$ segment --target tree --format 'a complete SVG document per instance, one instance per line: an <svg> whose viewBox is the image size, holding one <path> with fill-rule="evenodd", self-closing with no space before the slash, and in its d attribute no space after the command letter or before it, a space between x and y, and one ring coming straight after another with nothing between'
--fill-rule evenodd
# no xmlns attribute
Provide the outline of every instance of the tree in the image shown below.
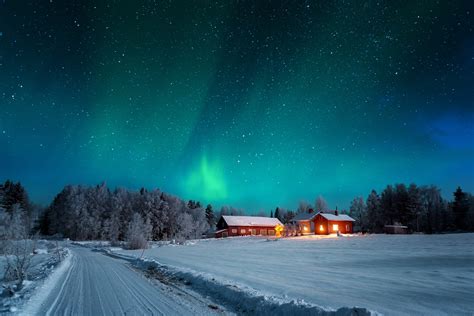
<svg viewBox="0 0 474 316"><path fill-rule="evenodd" d="M208 223L211 228L215 227L216 223L216 220L214 214L213 209L211 204L208 204L205 210L206 218Z"/></svg>
<svg viewBox="0 0 474 316"><path fill-rule="evenodd" d="M454 216L456 228L462 230L467 230L466 219L467 219L467 215L469 211L469 199L467 195L459 186L454 193L454 200L452 205L452 209Z"/></svg>
<svg viewBox="0 0 474 316"><path fill-rule="evenodd" d="M367 215L368 227L371 232L382 232L383 228L384 222L380 208L380 198L376 191L372 190L367 199L366 205L367 209Z"/></svg>
<svg viewBox="0 0 474 316"><path fill-rule="evenodd" d="M297 213L305 213L309 211L310 208L311 210L311 205L307 202L303 200L302 199L299 203L298 210L297 208Z"/></svg>
<svg viewBox="0 0 474 316"><path fill-rule="evenodd" d="M129 249L142 249L147 248L149 235L151 231L149 224L145 222L140 214L136 213L132 216L132 220L129 224L126 237L127 244Z"/></svg>
<svg viewBox="0 0 474 316"><path fill-rule="evenodd" d="M408 202L407 209L409 214L411 214L411 221L410 219L407 224L412 230L420 231L419 224L420 226L421 206L421 199L420 188L416 187L418 185L411 183L408 189Z"/></svg>
<svg viewBox="0 0 474 316"><path fill-rule="evenodd" d="M389 224L394 224L397 219L397 212L396 207L394 201L394 191L392 185L388 185L382 193L381 195L380 202L380 209L382 213L381 220L382 218L382 225Z"/></svg>
<svg viewBox="0 0 474 316"><path fill-rule="evenodd" d="M27 278L28 273L30 266L36 241L29 233L26 214L20 204L13 204L11 207L11 215L1 219L7 222L5 222L6 229L2 237L0 248L3 252L6 264L4 278L6 280L16 281L16 290L21 290L23 283Z"/></svg>
<svg viewBox="0 0 474 316"><path fill-rule="evenodd" d="M318 212L323 212L328 210L328 206L327 203L324 198L320 195L321 196L318 196L315 202L315 211Z"/></svg>
<svg viewBox="0 0 474 316"><path fill-rule="evenodd" d="M420 199L421 216L421 220L419 224L419 229L424 232L430 234L435 232L439 232L445 230L443 226L445 222L446 204L443 200L441 196L441 190L434 186L428 187L423 187L420 192L421 200Z"/></svg>
<svg viewBox="0 0 474 316"><path fill-rule="evenodd" d="M270 216L270 218L273 218L274 217L273 212L274 211L271 211Z"/></svg>
<svg viewBox="0 0 474 316"><path fill-rule="evenodd" d="M366 207L364 201L362 197L355 197L351 203L349 215L350 216L356 219L356 221L361 231L365 231L368 229L367 220L367 212Z"/></svg>
<svg viewBox="0 0 474 316"><path fill-rule="evenodd" d="M286 224L290 223L293 219L295 217L295 213L292 211L289 210L284 214L283 219L283 223Z"/></svg>
<svg viewBox="0 0 474 316"><path fill-rule="evenodd" d="M276 218L281 221L282 220L281 217L280 210L278 206L275 210L274 214L274 218Z"/></svg>

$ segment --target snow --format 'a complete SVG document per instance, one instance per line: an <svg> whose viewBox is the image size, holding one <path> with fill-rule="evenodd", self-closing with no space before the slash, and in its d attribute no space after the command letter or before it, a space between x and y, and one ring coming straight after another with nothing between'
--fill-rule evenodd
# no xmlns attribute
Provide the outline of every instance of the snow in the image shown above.
<svg viewBox="0 0 474 316"><path fill-rule="evenodd" d="M14 314L22 310L23 306L36 295L38 289L53 272L58 265L59 261L58 252L62 255L64 251L61 247L58 249L56 248L57 244L50 241L42 240L37 241L37 247L31 259L31 265L28 271L28 279L23 281L23 286L21 290L15 292L13 296L6 295L3 297L0 296L0 314L4 313L9 314L9 313ZM3 273L5 268L5 258L0 255L0 277L3 277ZM8 286L14 288L15 281L5 282L4 280L0 280L0 286ZM4 288L0 287L0 294L3 289Z"/></svg>
<svg viewBox="0 0 474 316"><path fill-rule="evenodd" d="M277 225L282 225L280 221L276 218L247 216L223 216L224 219L228 226L265 226L274 227Z"/></svg>
<svg viewBox="0 0 474 316"><path fill-rule="evenodd" d="M344 214L338 215L324 213L320 213L320 215L328 220L333 221L350 221L354 222L355 220L349 216Z"/></svg>
<svg viewBox="0 0 474 316"><path fill-rule="evenodd" d="M125 261L110 258L99 251L87 247L93 247L93 242L86 246L70 245L70 256L45 284L44 288L37 290L38 294L20 314L25 315L153 315L206 315L221 314L224 310L216 305L211 310L209 301L205 298L183 292L177 289L158 282L154 282L130 267Z"/></svg>
<svg viewBox="0 0 474 316"><path fill-rule="evenodd" d="M221 295L225 295L224 289L234 288L242 293L283 303L302 302L329 310L357 306L388 315L439 314L472 314L474 310L474 301L471 296L474 291L474 234L452 234L448 235L378 235L337 237L333 236L309 236L280 239L276 242L266 242L266 238L244 237L204 240L182 246L164 246L145 250L144 257L162 267L193 277L202 283L207 280L208 291L212 289L209 284L214 283ZM141 251L119 250L119 254L137 257L141 256Z"/></svg>
<svg viewBox="0 0 474 316"><path fill-rule="evenodd" d="M67 249L67 256L51 274L47 278L42 285L35 290L35 292L23 308L22 314L27 315L32 315L36 313L39 309L41 305L45 300L54 287L58 286L64 274L69 271L70 273L71 259L71 254Z"/></svg>

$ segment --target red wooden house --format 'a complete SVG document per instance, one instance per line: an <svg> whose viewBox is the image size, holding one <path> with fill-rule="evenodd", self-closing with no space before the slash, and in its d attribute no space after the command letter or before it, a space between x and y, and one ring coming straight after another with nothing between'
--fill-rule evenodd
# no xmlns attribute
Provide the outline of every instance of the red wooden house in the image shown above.
<svg viewBox="0 0 474 316"><path fill-rule="evenodd" d="M336 210L335 214L321 213L317 214L315 218L314 217L315 234L322 235L327 235L332 233L336 233L349 234L353 232L353 223L355 220L349 216L344 214L339 215Z"/></svg>
<svg viewBox="0 0 474 316"><path fill-rule="evenodd" d="M353 222L356 221L346 214L339 215L337 210L329 212L314 212L311 208L308 212L300 213L291 221L297 225L298 233L303 235L312 234L325 235L339 232L344 234L353 233Z"/></svg>
<svg viewBox="0 0 474 316"><path fill-rule="evenodd" d="M275 235L275 227L283 224L276 218L263 217L245 216L231 216L223 215L219 220L217 224L217 230L215 233L215 237L218 238L234 236L259 235L267 236L268 235L272 236Z"/></svg>

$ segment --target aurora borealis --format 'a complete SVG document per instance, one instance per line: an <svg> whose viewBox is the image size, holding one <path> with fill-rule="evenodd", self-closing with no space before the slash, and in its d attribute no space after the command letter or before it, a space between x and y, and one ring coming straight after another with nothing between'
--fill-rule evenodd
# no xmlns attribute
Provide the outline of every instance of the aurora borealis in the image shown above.
<svg viewBox="0 0 474 316"><path fill-rule="evenodd" d="M352 198L397 182L438 185L448 197L458 184L468 191L474 190L474 2L465 1L224 1L31 1L4 0L0 5L0 176L23 182L35 201L46 203L66 184L95 184L104 181L110 186L159 188L187 199L195 199L215 205L231 205L253 211L280 206L294 208L302 198L314 203L315 196L323 195L332 207L347 207Z"/></svg>

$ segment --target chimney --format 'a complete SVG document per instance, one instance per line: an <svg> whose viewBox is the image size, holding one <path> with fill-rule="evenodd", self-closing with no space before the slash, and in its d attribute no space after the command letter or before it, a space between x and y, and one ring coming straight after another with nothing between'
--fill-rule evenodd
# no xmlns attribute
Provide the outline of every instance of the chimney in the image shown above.
<svg viewBox="0 0 474 316"><path fill-rule="evenodd" d="M313 213L313 209L311 208L307 210L309 211L308 212L309 214Z"/></svg>
<svg viewBox="0 0 474 316"><path fill-rule="evenodd" d="M337 207L335 211L335 216L338 216L338 212Z"/></svg>

